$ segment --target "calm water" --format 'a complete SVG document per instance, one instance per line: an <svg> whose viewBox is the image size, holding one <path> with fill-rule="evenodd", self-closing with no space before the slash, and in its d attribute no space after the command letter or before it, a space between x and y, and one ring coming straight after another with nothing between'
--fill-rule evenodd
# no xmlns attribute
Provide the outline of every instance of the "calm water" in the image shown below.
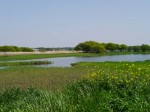
<svg viewBox="0 0 150 112"><path fill-rule="evenodd" d="M41 59L31 60L25 60L28 61L39 61L37 60L43 61L43 60L47 61L51 61L52 63L53 64L43 65L39 65L37 66L46 67L70 67L71 65L71 63L84 62L99 62L112 61L116 62L127 61L129 62L140 61L150 60L150 54L146 54L144 55L140 54L132 55L134 54L130 55L132 54L128 55L119 55L107 56L91 57L66 57L50 58Z"/></svg>
<svg viewBox="0 0 150 112"><path fill-rule="evenodd" d="M139 54L137 55L120 55L108 56L92 57L62 57L56 58L40 59L41 60L45 60L50 61L53 63L48 65L43 65L41 66L50 67L70 67L71 65L71 63L84 62L99 62L112 61L116 62L127 61L132 62L137 61L141 61L150 60L150 54L142 55L143 54Z"/></svg>

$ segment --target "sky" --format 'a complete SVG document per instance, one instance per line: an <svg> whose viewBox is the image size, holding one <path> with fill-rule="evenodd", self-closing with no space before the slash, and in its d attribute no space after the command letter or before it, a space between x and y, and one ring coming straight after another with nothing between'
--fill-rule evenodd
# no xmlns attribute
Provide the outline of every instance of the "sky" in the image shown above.
<svg viewBox="0 0 150 112"><path fill-rule="evenodd" d="M10 45L31 47L35 48L36 47L73 47L81 42L88 41L95 41L105 43L111 42L119 44L135 45L148 44L150 45L150 0L0 0L0 46L6 45Z"/></svg>

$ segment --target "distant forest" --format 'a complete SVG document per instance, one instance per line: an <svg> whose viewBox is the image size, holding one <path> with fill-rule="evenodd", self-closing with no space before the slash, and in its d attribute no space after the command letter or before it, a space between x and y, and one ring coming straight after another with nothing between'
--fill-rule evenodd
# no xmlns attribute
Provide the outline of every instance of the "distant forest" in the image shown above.
<svg viewBox="0 0 150 112"><path fill-rule="evenodd" d="M124 44L107 43L101 43L93 41L87 41L85 42L79 43L74 49L78 51L82 51L88 53L97 53L112 52L150 52L150 45L145 44L133 46L128 46Z"/></svg>
<svg viewBox="0 0 150 112"><path fill-rule="evenodd" d="M74 50L78 51L82 51L86 53L97 53L114 52L135 52L139 53L137 52L142 52L146 53L147 51L149 54L150 50L150 45L145 44L133 46L128 46L124 44L107 43L101 43L93 41L84 41L86 42L79 43L77 46L73 47L64 47L50 48L46 48L42 47L36 48L23 47L11 46L0 46L0 52L29 52L38 51L42 52L49 51L60 51L67 50L71 51Z"/></svg>
<svg viewBox="0 0 150 112"><path fill-rule="evenodd" d="M11 46L0 46L0 52L31 52L35 51L31 48L27 47L23 47Z"/></svg>

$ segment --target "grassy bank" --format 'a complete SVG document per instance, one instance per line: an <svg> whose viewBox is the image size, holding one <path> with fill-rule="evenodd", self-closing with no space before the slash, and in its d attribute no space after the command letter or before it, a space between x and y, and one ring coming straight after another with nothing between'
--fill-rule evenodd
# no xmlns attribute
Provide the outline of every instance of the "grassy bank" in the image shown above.
<svg viewBox="0 0 150 112"><path fill-rule="evenodd" d="M62 57L84 57L82 56L86 57L84 56L90 57L97 56L112 55L117 55L130 54L134 54L130 52L111 52L109 53L100 54L90 53L66 53L52 54L27 54L29 55L25 54L27 55L23 54L25 55L20 55L6 56L0 56L0 61L4 61L17 60L23 60L36 59L47 58ZM143 53L133 53L136 54L145 54ZM150 54L150 53L146 53L146 54Z"/></svg>
<svg viewBox="0 0 150 112"><path fill-rule="evenodd" d="M146 61L144 62L105 62L99 63L93 62L95 63L79 63L75 64L73 68L26 68L28 67L22 68L23 67L17 68L13 68L2 70L0 72L1 80L0 78L1 87L6 88L6 83L17 87L18 86L14 84L23 85L27 87L31 84L30 87L43 88L47 89L36 89L31 88L27 89L12 89L4 90L0 92L0 111L6 112L10 111L14 112L15 111L19 112L21 111L26 112L30 111L43 112L49 112L47 111L54 112L149 112L150 110L150 61ZM52 85L55 86L55 89L62 88L61 91L50 92L49 89L52 91L53 89ZM68 82L72 82L70 83L64 89L64 85L68 83ZM48 85L43 82L47 82L49 84L48 89L47 86ZM34 80L36 83L34 86Z"/></svg>
<svg viewBox="0 0 150 112"><path fill-rule="evenodd" d="M51 64L51 62L47 61L30 61L28 62L2 62L0 63L0 67L9 66L19 66L32 65L38 65Z"/></svg>
<svg viewBox="0 0 150 112"><path fill-rule="evenodd" d="M67 53L69 54L65 53L59 54L61 53L57 54L35 54L21 55L6 56L0 56L0 61L4 61L15 60L25 60L34 59L49 58L60 57L64 57L79 56L98 56L98 54L94 54L86 53L88 54L84 53Z"/></svg>

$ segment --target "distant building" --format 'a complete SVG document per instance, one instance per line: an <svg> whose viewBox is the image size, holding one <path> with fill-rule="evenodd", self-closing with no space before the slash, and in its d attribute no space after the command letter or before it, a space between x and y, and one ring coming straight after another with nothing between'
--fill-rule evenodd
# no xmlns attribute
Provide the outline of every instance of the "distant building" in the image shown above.
<svg viewBox="0 0 150 112"><path fill-rule="evenodd" d="M33 48L34 51L39 51L39 49L37 48Z"/></svg>

